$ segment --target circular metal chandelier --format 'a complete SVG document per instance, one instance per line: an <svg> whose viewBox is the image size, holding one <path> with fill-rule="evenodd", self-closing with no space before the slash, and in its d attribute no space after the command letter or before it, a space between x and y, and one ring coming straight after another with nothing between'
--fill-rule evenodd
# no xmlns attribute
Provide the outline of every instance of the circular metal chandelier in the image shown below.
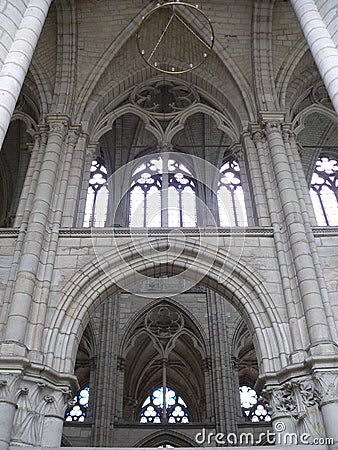
<svg viewBox="0 0 338 450"><path fill-rule="evenodd" d="M172 1L161 4L159 4L143 17L136 34L137 47L138 51L145 62L150 66L160 72L174 74L180 74L188 72L198 67L203 64L211 53L214 43L214 29L207 15L196 5L178 1Z"/></svg>

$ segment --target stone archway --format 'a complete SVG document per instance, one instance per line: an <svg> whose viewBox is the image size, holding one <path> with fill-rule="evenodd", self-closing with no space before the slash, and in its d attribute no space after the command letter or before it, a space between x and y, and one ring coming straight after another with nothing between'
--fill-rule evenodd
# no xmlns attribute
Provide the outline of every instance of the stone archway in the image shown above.
<svg viewBox="0 0 338 450"><path fill-rule="evenodd" d="M121 288L136 281L138 276L152 276L160 272L171 276L182 275L193 283L198 282L226 297L243 316L253 336L257 349L261 374L272 374L287 364L287 357L290 352L289 345L287 319L281 317L264 285L263 280L247 265L234 258L221 249L203 244L197 244L195 239L170 238L170 246L167 238L151 239L147 242L137 240L137 245L125 244L105 254L81 269L67 284L64 289L64 296L57 310L51 318L50 325L45 331L43 353L47 355L44 363L61 373L71 373L79 341L91 314L98 305Z"/></svg>

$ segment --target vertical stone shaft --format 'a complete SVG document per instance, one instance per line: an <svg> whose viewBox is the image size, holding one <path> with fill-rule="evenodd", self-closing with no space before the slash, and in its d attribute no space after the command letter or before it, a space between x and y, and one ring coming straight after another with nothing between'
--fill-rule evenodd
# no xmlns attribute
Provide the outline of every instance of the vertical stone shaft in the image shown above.
<svg viewBox="0 0 338 450"><path fill-rule="evenodd" d="M282 208L294 263L307 324L311 346L331 343L332 340L328 326L312 257L299 205L296 189L293 180L283 140L280 121L269 121L265 123L265 127L267 134L267 139L271 155L271 158Z"/></svg>
<svg viewBox="0 0 338 450"><path fill-rule="evenodd" d="M258 226L271 226L271 219L269 215L267 196L267 191L265 188L261 173L262 168L259 160L257 157L257 152L256 148L248 132L242 134L242 141L247 157L248 170L250 175L248 179L251 184L248 188L252 193L253 201L253 206L255 211L252 215L257 216Z"/></svg>
<svg viewBox="0 0 338 450"><path fill-rule="evenodd" d="M318 283L323 301L327 319L333 341L338 341L337 329L335 325L334 315L332 309L328 292L315 240L312 229L312 217L309 212L312 211L312 205L306 180L300 159L294 134L286 130L283 134L287 154L292 174L298 194L301 213L303 217L305 229L308 238L311 254L314 262L314 266L317 276Z"/></svg>
<svg viewBox="0 0 338 450"><path fill-rule="evenodd" d="M117 356L115 352L117 336L117 328L119 321L119 294L116 294L105 301L101 308L102 313L99 325L99 334L98 338L99 346L98 357L96 369L96 379L100 381L93 387L94 399L95 404L93 408L94 412L94 421L96 424L92 438L92 442L94 446L102 447L106 446L109 447L113 445L113 429L115 418L116 393L118 392L117 379Z"/></svg>
<svg viewBox="0 0 338 450"><path fill-rule="evenodd" d="M280 206L276 204L276 193L274 192L270 178L271 174L271 170L267 163L263 141L264 137L262 131L257 131L253 133L253 140L257 149L258 159L261 171L261 176L265 193L266 193L268 208L274 232L274 238L279 266L284 295L290 326L290 331L292 342L292 346L295 353L300 352L305 350L305 346L299 328L299 318L296 309L293 297L292 288L290 281L291 276L289 270L290 262L287 258L287 253L283 239L282 233L280 228L281 216L277 211Z"/></svg>
<svg viewBox="0 0 338 450"><path fill-rule="evenodd" d="M226 324L223 309L221 303L225 301L222 297L212 291L208 290L207 299L209 323L209 327L211 335L210 338L213 343L211 350L212 369L215 417L216 421L216 431L224 433L230 432L234 432L236 428L235 419L234 397L239 397L239 393L232 392L232 383L230 379L233 375L231 372L232 363L229 353L227 331L220 324Z"/></svg>
<svg viewBox="0 0 338 450"><path fill-rule="evenodd" d="M41 251L47 226L49 221L50 205L52 200L55 181L56 180L62 146L66 131L67 122L64 119L48 118L50 128L46 150L43 161L30 217L22 250L22 256L18 266L17 279L12 299L6 330L5 339L11 341L16 341L17 343L24 344L28 319L35 285L36 276L39 264Z"/></svg>
<svg viewBox="0 0 338 450"><path fill-rule="evenodd" d="M40 277L43 281L41 289L37 287L38 299L33 299L31 311L31 323L28 329L26 340L26 344L32 349L39 351L41 347L45 316L50 291L50 287L52 278L59 237L59 233L64 207L66 191L70 172L70 167L73 154L73 149L78 137L78 133L76 129L72 129L68 131L67 139L67 143L63 152L63 159L60 163L62 168L59 172L61 180L55 183L55 188L54 190L56 199L52 207L53 209L51 219L52 224L51 233L46 236L45 247L48 245L48 252L46 252L46 257L43 263L43 270L40 271Z"/></svg>
<svg viewBox="0 0 338 450"><path fill-rule="evenodd" d="M337 24L327 27L319 10L317 5L331 2L321 2L314 0L291 0L295 12L297 16L310 49L317 66L337 114L338 114L338 52L337 43L338 36L336 32L332 37L329 30L336 29L338 21L337 10L337 6L336 2L332 2L331 10L333 17L333 21Z"/></svg>
<svg viewBox="0 0 338 450"><path fill-rule="evenodd" d="M13 33L15 31L15 36L6 53L2 55L3 63L0 73L0 148L1 148L18 98L36 46L52 0L30 0L23 15L15 6L23 2L15 2L12 0L7 3L14 5L13 10L17 10L19 14L9 15L14 21ZM4 16L5 23L7 23L6 9L0 13L0 24Z"/></svg>
<svg viewBox="0 0 338 450"><path fill-rule="evenodd" d="M87 135L81 134L74 150L74 155L72 159L69 181L67 187L62 224L63 227L71 227L76 225L75 220L78 214L81 185L83 177L83 173L85 166L85 152L87 139Z"/></svg>

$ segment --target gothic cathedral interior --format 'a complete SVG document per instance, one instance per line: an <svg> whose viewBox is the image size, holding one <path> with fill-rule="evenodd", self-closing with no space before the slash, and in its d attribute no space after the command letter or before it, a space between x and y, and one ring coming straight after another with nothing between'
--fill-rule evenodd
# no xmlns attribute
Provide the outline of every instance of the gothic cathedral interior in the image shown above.
<svg viewBox="0 0 338 450"><path fill-rule="evenodd" d="M0 0L0 450L32 448L91 447L186 447L311 445L318 450L338 448L338 5L336 0L201 0L198 4L177 0Z"/></svg>

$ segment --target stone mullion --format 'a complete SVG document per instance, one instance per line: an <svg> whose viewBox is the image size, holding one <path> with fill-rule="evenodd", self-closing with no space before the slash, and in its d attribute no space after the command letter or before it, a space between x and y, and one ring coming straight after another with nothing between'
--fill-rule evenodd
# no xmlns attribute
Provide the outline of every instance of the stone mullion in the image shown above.
<svg viewBox="0 0 338 450"><path fill-rule="evenodd" d="M129 189L131 181L131 165L128 164L123 167L116 170L108 180L109 200L107 219L108 226L129 227L129 204L130 200Z"/></svg>
<svg viewBox="0 0 338 450"><path fill-rule="evenodd" d="M33 351L39 352L41 347L45 318L53 273L59 238L59 234L63 213L66 193L70 172L72 157L75 145L78 138L78 129L72 128L68 132L66 145L64 147L63 155L59 170L60 176L60 180L56 182L54 199L56 204L50 218L52 223L50 234L47 234L45 244L47 249L44 253L46 256L41 269L39 279L43 280L41 285L37 285L34 296L39 301L33 301L30 316L30 324L27 335L26 344Z"/></svg>
<svg viewBox="0 0 338 450"><path fill-rule="evenodd" d="M253 192L252 198L256 199L253 206L256 212L258 222L257 226L271 226L271 223L267 206L266 192L264 188L264 184L262 180L261 171L259 165L258 157L256 148L251 139L249 133L244 133L242 136L243 143L247 157L248 173L249 173L248 182L250 179Z"/></svg>
<svg viewBox="0 0 338 450"><path fill-rule="evenodd" d="M285 146L291 170L299 198L299 203L310 248L316 274L325 310L328 323L333 340L337 342L338 340L337 330L333 313L321 264L315 239L313 234L311 217L309 213L309 202L311 206L312 211L312 205L304 173L299 156L298 150L294 135L289 130L289 128L284 126L283 129L283 135L285 143Z"/></svg>
<svg viewBox="0 0 338 450"><path fill-rule="evenodd" d="M42 164L26 234L23 245L21 257L18 266L17 278L11 303L6 329L5 340L17 343L20 347L24 346L28 321L39 265L46 229L48 227L50 211L50 205L52 201L59 165L62 147L68 125L68 119L64 116L48 116L47 120L49 127L48 140ZM21 355L22 351L17 347L17 350ZM12 347L14 344L8 344Z"/></svg>
<svg viewBox="0 0 338 450"><path fill-rule="evenodd" d="M332 346L332 340L325 313L311 253L298 201L295 184L294 184L285 148L281 131L281 121L276 118L270 119L262 113L262 120L266 119L265 126L270 153L277 186L282 208L292 255L297 277L299 289L302 300L310 341L312 348L319 346ZM318 348L313 351L318 352Z"/></svg>
<svg viewBox="0 0 338 450"><path fill-rule="evenodd" d="M67 188L64 210L62 221L62 227L72 227L76 224L76 220L78 213L80 190L81 183L82 179L82 175L84 170L85 164L85 152L87 140L87 135L81 134L78 140L74 150L74 154L72 159L69 180Z"/></svg>
<svg viewBox="0 0 338 450"><path fill-rule="evenodd" d="M80 197L78 203L79 204L77 217L76 224L77 227L83 227L86 205L88 188L89 186L90 175L90 171L91 165L97 151L98 144L91 144L87 146L87 150L85 155L83 169L82 187L80 189Z"/></svg>
<svg viewBox="0 0 338 450"><path fill-rule="evenodd" d="M284 237L280 226L282 219L279 209L281 208L280 204L276 204L276 200L277 196L271 178L271 167L269 167L267 155L265 149L265 136L263 132L257 128L251 127L252 137L257 150L258 159L261 171L261 177L263 181L263 185L266 196L268 208L274 233L274 238L277 256L284 296L290 327L290 331L292 342L292 346L294 354L292 356L293 360L303 359L301 354L305 352L307 335L305 329L300 330L301 324L300 318L297 312L293 292L293 288L290 281L293 277L295 273L290 273L290 269L291 263Z"/></svg>
<svg viewBox="0 0 338 450"><path fill-rule="evenodd" d="M22 16L17 15L17 22L21 20L20 24L15 22L16 33L13 40L4 58L3 64L0 70L0 95L1 99L0 110L0 148L1 148L16 104L37 43L45 21L51 2L51 0L30 0ZM14 13L10 18L14 20ZM1 13L0 17L5 14Z"/></svg>

